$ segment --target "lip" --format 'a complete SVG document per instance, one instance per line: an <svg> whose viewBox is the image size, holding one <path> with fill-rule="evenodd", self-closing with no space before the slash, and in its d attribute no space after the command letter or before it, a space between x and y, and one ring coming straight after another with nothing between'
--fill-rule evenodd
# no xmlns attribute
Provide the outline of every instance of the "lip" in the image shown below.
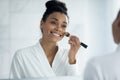
<svg viewBox="0 0 120 80"><path fill-rule="evenodd" d="M62 35L62 34L55 32L51 32L52 34L53 35L57 37L61 37Z"/></svg>

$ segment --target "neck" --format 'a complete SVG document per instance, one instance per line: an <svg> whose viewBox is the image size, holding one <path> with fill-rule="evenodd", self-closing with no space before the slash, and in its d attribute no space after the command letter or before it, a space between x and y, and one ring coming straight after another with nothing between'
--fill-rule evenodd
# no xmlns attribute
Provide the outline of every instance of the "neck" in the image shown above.
<svg viewBox="0 0 120 80"><path fill-rule="evenodd" d="M44 50L46 55L48 56L52 54L55 54L57 51L57 47L55 42L53 42L47 41L47 40L42 38L40 42L42 47L43 47L43 51Z"/></svg>

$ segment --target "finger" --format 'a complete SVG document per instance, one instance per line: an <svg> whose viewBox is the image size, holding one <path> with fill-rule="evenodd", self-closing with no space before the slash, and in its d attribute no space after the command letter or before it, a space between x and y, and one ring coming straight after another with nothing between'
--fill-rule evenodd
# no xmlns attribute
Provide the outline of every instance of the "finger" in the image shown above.
<svg viewBox="0 0 120 80"><path fill-rule="evenodd" d="M74 45L78 45L79 46L80 45L80 41L78 37L74 36L71 36L70 38L71 42L72 40Z"/></svg>
<svg viewBox="0 0 120 80"><path fill-rule="evenodd" d="M72 47L73 45L73 41L71 40L69 40L69 43Z"/></svg>
<svg viewBox="0 0 120 80"><path fill-rule="evenodd" d="M71 44L71 47L78 48L80 47L80 42L79 38L75 37L77 36L72 36L69 41L69 44Z"/></svg>

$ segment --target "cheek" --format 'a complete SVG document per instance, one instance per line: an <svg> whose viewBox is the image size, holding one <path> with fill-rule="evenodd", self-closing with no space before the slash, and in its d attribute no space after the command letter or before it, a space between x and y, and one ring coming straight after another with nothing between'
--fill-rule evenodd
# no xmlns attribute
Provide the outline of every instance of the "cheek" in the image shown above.
<svg viewBox="0 0 120 80"><path fill-rule="evenodd" d="M66 32L66 28L62 28L62 31L65 32Z"/></svg>
<svg viewBox="0 0 120 80"><path fill-rule="evenodd" d="M64 29L62 29L62 32L66 32L66 30Z"/></svg>
<svg viewBox="0 0 120 80"><path fill-rule="evenodd" d="M42 28L43 35L49 34L48 33L49 29L45 26Z"/></svg>
<svg viewBox="0 0 120 80"><path fill-rule="evenodd" d="M45 32L46 32L50 30L50 26L46 25L45 24L42 28L44 33Z"/></svg>

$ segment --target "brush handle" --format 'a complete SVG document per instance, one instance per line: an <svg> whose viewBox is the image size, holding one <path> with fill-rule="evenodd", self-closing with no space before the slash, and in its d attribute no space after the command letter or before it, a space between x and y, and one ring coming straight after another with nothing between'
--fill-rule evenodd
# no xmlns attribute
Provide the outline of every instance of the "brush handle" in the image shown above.
<svg viewBox="0 0 120 80"><path fill-rule="evenodd" d="M81 42L80 45L85 48L89 47L85 44L86 43Z"/></svg>
<svg viewBox="0 0 120 80"><path fill-rule="evenodd" d="M89 47L84 43L82 42L79 44L85 48ZM68 32L66 32L65 35L66 37L70 37L70 33Z"/></svg>

